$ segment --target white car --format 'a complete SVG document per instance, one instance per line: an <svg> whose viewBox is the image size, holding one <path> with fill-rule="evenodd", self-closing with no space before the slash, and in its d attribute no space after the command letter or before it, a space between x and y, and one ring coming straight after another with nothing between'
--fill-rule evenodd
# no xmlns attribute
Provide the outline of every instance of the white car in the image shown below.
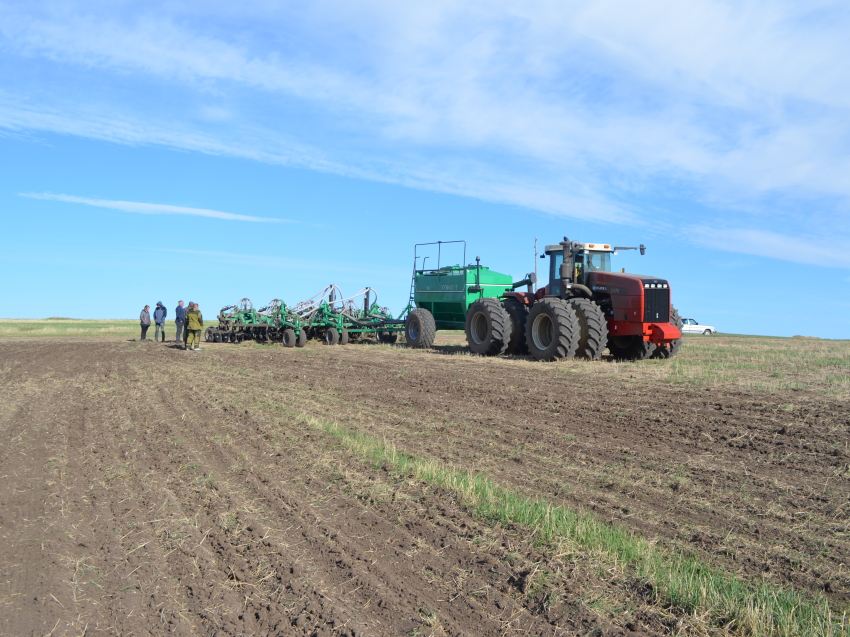
<svg viewBox="0 0 850 637"><path fill-rule="evenodd" d="M715 333L718 331L715 327L707 325L700 325L696 320L689 318L683 319L682 332L685 333L710 335Z"/></svg>

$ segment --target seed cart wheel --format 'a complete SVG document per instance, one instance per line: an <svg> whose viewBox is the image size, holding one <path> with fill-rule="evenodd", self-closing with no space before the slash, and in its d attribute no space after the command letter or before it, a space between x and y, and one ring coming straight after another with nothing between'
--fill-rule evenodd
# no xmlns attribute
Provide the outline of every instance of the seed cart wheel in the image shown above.
<svg viewBox="0 0 850 637"><path fill-rule="evenodd" d="M652 358L669 358L676 355L681 347L682 343L682 338L674 340L668 347L657 347L652 354ZM683 326L683 321L675 307L671 305L670 314L670 323L678 328L681 333Z"/></svg>
<svg viewBox="0 0 850 637"><path fill-rule="evenodd" d="M591 361L596 360L600 357L607 345L608 337L607 321L601 308L591 300L582 298L574 298L567 301L576 313L580 326L580 337L576 357L584 358Z"/></svg>
<svg viewBox="0 0 850 637"><path fill-rule="evenodd" d="M526 329L526 340L529 352L536 360L552 361L572 358L578 348L581 332L580 323L573 308L566 301L555 298L545 298L533 305L529 313Z"/></svg>
<svg viewBox="0 0 850 637"><path fill-rule="evenodd" d="M337 345L339 342L339 333L336 328L331 327L324 330L323 341L326 345Z"/></svg>
<svg viewBox="0 0 850 637"><path fill-rule="evenodd" d="M528 308L524 305L514 298L509 298L502 301L502 306L509 315L511 322L511 337L507 349L505 353L513 355L524 355L528 353L528 348L526 342L526 326L528 315Z"/></svg>
<svg viewBox="0 0 850 637"><path fill-rule="evenodd" d="M206 343L207 342L211 342L214 340L215 330L216 329L211 326L206 328L204 335Z"/></svg>
<svg viewBox="0 0 850 637"><path fill-rule="evenodd" d="M301 329L297 335L297 339L295 343L296 347L302 348L306 346L308 338L306 331L307 330Z"/></svg>
<svg viewBox="0 0 850 637"><path fill-rule="evenodd" d="M647 341L643 341L641 336L635 335L628 336L616 335L609 335L608 344L609 351L613 358L617 360L643 360L653 357L657 349L656 345Z"/></svg>
<svg viewBox="0 0 850 637"><path fill-rule="evenodd" d="M411 311L408 315L405 321L405 336L409 346L415 348L429 348L434 344L436 333L435 319L429 310L418 308Z"/></svg>
<svg viewBox="0 0 850 637"><path fill-rule="evenodd" d="M509 345L511 334L511 318L496 298L485 298L478 300L471 304L467 312L466 323L466 334L469 347L472 352L479 355L490 356L504 353Z"/></svg>
<svg viewBox="0 0 850 637"><path fill-rule="evenodd" d="M349 333L347 329L343 328L340 334L339 343L341 345L345 345L349 343Z"/></svg>
<svg viewBox="0 0 850 637"><path fill-rule="evenodd" d="M289 348L296 346L296 336L294 330L291 328L287 328L283 331L282 340L283 346Z"/></svg>

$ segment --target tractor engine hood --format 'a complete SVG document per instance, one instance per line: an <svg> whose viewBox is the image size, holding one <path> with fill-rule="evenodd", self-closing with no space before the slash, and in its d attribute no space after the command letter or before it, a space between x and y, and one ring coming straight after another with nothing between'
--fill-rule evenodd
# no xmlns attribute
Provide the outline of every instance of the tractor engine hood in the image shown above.
<svg viewBox="0 0 850 637"><path fill-rule="evenodd" d="M590 291L614 295L641 295L644 289L669 289L669 284L667 280L645 275L607 272L590 272L588 280Z"/></svg>

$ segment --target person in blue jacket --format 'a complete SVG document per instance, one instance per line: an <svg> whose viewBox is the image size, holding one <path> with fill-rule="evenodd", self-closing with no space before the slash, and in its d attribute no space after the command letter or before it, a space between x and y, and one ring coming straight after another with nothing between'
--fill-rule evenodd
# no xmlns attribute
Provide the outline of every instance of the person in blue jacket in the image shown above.
<svg viewBox="0 0 850 637"><path fill-rule="evenodd" d="M175 342L182 343L183 341L182 335L185 324L186 311L184 308L184 304L183 300L180 300L175 310L176 318L175 317L176 331L176 337Z"/></svg>
<svg viewBox="0 0 850 637"><path fill-rule="evenodd" d="M158 342L160 339L160 332L161 334L161 341L165 343L165 332L164 325L167 314L167 310L164 306L161 301L157 302L157 306L154 312L155 332L154 342Z"/></svg>

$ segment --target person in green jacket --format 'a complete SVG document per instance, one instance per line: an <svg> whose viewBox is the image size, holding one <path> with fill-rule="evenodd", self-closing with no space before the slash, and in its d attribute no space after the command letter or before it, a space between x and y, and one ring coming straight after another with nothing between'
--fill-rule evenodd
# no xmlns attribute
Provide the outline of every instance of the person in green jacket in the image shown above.
<svg viewBox="0 0 850 637"><path fill-rule="evenodd" d="M203 328L203 317L196 302L186 311L186 328L188 335L186 350L200 350L199 344L200 342L200 335Z"/></svg>

